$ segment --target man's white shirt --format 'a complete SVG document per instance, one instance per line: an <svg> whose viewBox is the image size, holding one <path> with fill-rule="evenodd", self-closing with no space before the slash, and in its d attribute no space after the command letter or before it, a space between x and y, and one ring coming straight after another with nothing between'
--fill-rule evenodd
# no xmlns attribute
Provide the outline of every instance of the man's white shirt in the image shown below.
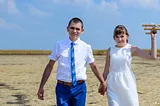
<svg viewBox="0 0 160 106"><path fill-rule="evenodd" d="M58 64L56 72L56 79L59 80L67 82L71 82L72 81L71 74L71 56L70 58L71 43L72 41L68 38L67 39L60 41L55 44L51 53L51 55L49 55L49 59L56 61L58 61ZM85 80L87 79L86 70L87 63L89 64L93 62L95 60L93 55L91 46L83 41L79 39L74 42L75 43L74 48L75 65L76 79L79 80Z"/></svg>

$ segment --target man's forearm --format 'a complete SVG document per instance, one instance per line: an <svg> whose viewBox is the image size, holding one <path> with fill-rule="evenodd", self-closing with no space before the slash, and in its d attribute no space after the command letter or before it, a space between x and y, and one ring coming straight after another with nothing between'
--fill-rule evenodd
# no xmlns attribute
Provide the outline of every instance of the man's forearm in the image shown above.
<svg viewBox="0 0 160 106"><path fill-rule="evenodd" d="M104 80L102 74L98 71L98 67L96 66L94 66L90 68L92 69L92 70L95 75L101 83L104 83Z"/></svg>
<svg viewBox="0 0 160 106"><path fill-rule="evenodd" d="M43 74L43 76L40 84L40 88L43 88L50 75L53 68L54 67L52 67L48 65L47 65Z"/></svg>

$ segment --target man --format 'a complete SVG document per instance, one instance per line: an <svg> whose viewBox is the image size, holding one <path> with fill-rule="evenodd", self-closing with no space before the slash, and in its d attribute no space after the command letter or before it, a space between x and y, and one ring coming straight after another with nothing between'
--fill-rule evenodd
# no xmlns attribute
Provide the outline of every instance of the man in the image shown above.
<svg viewBox="0 0 160 106"><path fill-rule="evenodd" d="M100 93L105 91L104 90L106 89L106 85L103 78L101 74L98 70L98 68L95 62L92 51L91 46L80 40L80 36L83 31L84 31L83 27L83 23L81 19L77 18L72 18L69 23L67 27L67 29L69 36L67 39L57 42L54 47L50 56L49 55L50 60L45 69L43 75L38 92L37 94L39 99L44 100L44 90L43 88L51 72L56 61L58 61L58 66L56 71L57 73L56 77L57 81L56 90L56 94L57 106L85 106L86 98L86 84L85 82L87 78L86 73L86 66L88 62L93 72L100 82L101 84L101 89Z"/></svg>

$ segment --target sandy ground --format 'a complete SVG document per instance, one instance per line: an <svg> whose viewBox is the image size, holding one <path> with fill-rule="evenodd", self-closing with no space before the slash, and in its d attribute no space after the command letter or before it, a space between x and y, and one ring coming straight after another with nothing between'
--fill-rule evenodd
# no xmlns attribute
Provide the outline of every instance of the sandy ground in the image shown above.
<svg viewBox="0 0 160 106"><path fill-rule="evenodd" d="M46 84L45 89L45 100L42 101L38 99L36 94L38 89L42 74L46 64L48 63L48 59L47 55L0 55L0 106L56 106L55 97L55 87L56 83L55 76L55 67L53 71L51 76ZM133 61L132 65L133 71L134 72L137 79L137 85L140 104L140 106L160 106L160 61L151 61L145 60L138 58L134 58ZM93 74L89 67L88 66L87 71L88 78L86 82L87 84L87 101L86 106L108 106L107 104L107 100L106 96L101 96L101 95L97 93L97 88L98 90L99 83L95 76ZM101 72L103 71L105 58L104 56L95 56L96 60Z"/></svg>

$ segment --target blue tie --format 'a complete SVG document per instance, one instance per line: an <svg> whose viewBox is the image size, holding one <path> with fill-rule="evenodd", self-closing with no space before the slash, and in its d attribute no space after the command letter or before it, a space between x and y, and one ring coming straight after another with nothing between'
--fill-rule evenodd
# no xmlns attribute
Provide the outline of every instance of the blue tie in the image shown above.
<svg viewBox="0 0 160 106"><path fill-rule="evenodd" d="M71 46L71 68L72 82L72 83L74 87L77 83L76 78L75 68L75 64L74 51L74 43L72 41Z"/></svg>

